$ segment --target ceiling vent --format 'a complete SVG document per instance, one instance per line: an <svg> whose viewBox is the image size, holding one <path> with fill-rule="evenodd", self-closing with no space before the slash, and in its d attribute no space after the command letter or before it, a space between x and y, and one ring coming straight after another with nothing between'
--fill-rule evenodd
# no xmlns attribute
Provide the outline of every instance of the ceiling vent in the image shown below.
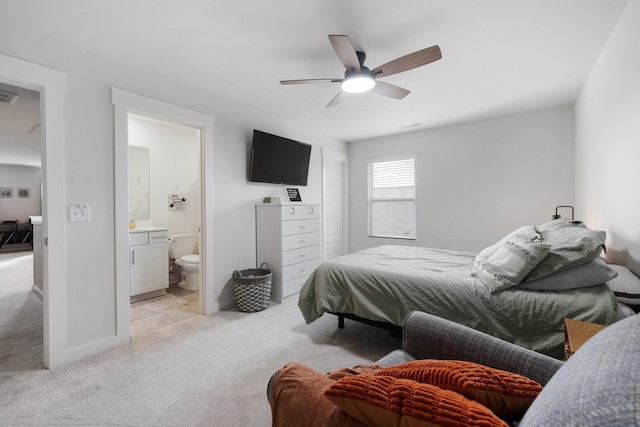
<svg viewBox="0 0 640 427"><path fill-rule="evenodd" d="M2 91L0 89L0 103L10 104L10 105L14 104L17 99L18 99L18 95L13 93Z"/></svg>

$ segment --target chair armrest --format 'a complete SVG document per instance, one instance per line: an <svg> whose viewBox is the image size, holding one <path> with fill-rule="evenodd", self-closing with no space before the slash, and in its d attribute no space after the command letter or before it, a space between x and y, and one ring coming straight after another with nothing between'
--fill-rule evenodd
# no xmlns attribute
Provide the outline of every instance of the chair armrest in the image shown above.
<svg viewBox="0 0 640 427"><path fill-rule="evenodd" d="M271 405L273 396L273 387L276 379L281 370L282 369L278 369L270 378L268 382L267 389L267 398L270 405Z"/></svg>
<svg viewBox="0 0 640 427"><path fill-rule="evenodd" d="M413 310L404 320L402 349L417 359L463 360L472 362L522 375L532 379L544 386L563 364L561 361L531 350L524 348L487 334L433 315Z"/></svg>

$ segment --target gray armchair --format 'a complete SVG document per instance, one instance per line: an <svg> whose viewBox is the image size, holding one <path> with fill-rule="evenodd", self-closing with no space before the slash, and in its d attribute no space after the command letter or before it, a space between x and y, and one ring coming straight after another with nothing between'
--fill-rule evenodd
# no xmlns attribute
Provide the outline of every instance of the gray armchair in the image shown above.
<svg viewBox="0 0 640 427"><path fill-rule="evenodd" d="M417 359L464 360L523 375L536 381L544 386L563 364L558 360L510 343L462 325L423 312L413 311L404 319L402 350L393 351L378 361L380 365L387 366Z"/></svg>
<svg viewBox="0 0 640 427"><path fill-rule="evenodd" d="M465 360L523 375L540 383L544 388L525 415L519 426L621 426L640 425L640 338L640 315L631 316L608 327L585 344L565 363L547 356L512 344L486 334L426 313L414 311L405 318L403 332L402 349L391 352L377 362L385 367L417 359ZM279 373L275 373L269 382L267 392L270 399L272 383Z"/></svg>

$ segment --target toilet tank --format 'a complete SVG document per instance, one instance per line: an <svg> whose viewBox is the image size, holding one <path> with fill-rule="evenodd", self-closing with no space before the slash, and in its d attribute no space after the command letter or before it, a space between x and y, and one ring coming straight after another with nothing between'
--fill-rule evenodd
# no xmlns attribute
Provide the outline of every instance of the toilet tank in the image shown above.
<svg viewBox="0 0 640 427"><path fill-rule="evenodd" d="M196 246L196 233L187 233L185 234L178 234L172 235L169 239L169 252L170 258L174 259L178 259L183 256L193 254L195 250Z"/></svg>

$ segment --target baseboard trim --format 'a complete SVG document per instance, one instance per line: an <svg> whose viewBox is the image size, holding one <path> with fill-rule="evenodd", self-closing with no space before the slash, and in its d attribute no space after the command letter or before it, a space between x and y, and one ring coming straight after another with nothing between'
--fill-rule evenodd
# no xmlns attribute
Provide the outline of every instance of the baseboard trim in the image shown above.
<svg viewBox="0 0 640 427"><path fill-rule="evenodd" d="M31 289L32 291L40 300L42 302L44 301L44 297L43 293L37 286L33 285L32 285Z"/></svg>
<svg viewBox="0 0 640 427"><path fill-rule="evenodd" d="M62 361L61 365L80 360L84 358L128 343L129 341L129 337L113 336L101 340L78 347L68 350L65 353L64 361Z"/></svg>

